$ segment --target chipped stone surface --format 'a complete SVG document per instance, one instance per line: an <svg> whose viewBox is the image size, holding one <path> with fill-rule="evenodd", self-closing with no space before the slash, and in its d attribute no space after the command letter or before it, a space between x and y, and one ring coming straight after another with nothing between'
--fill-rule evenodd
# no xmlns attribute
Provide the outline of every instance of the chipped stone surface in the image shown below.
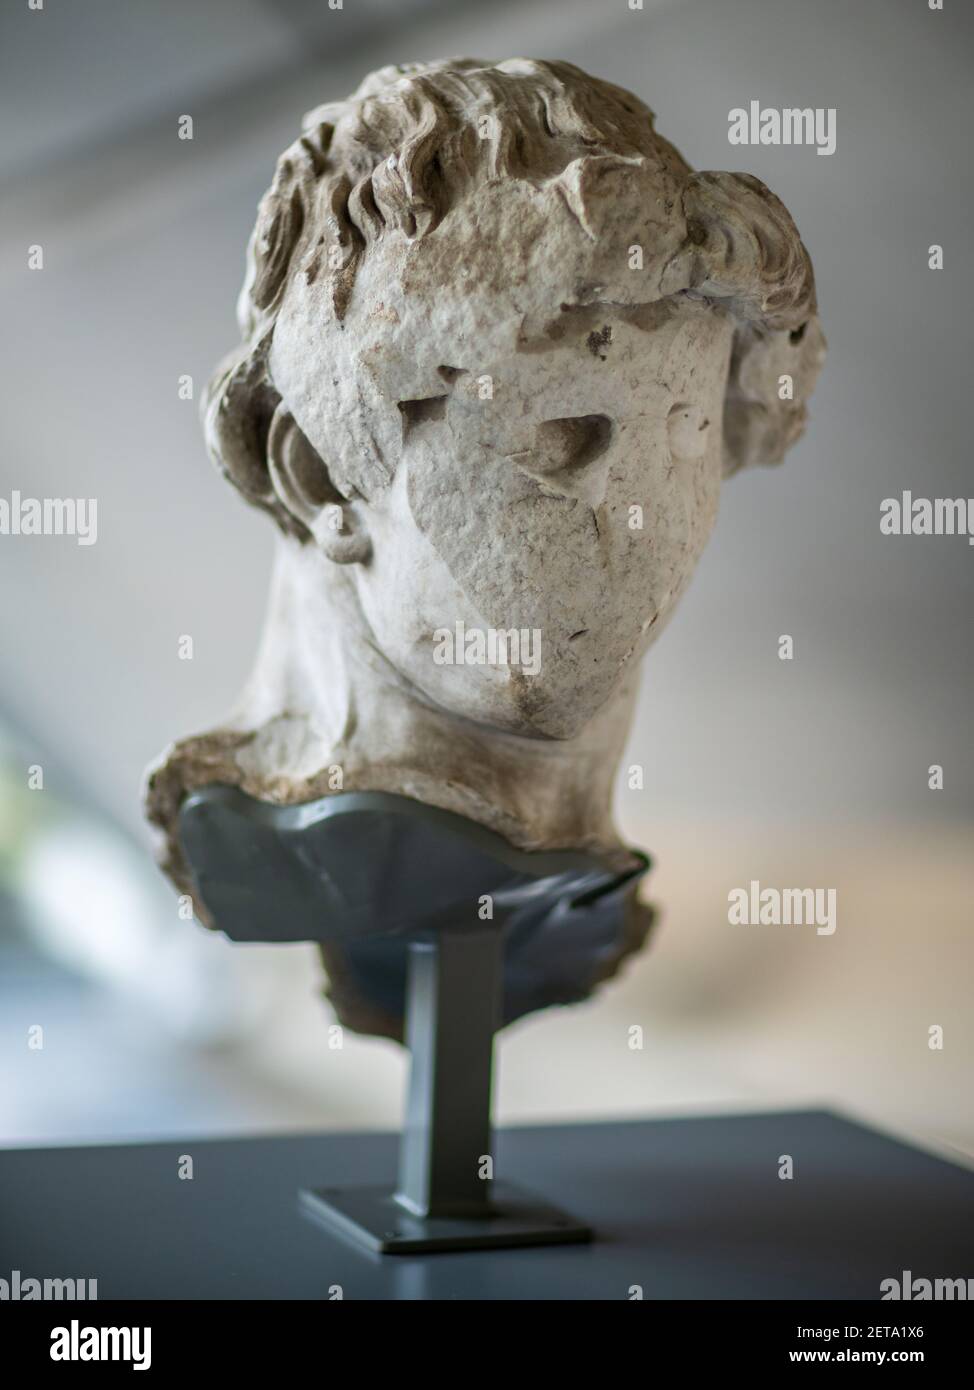
<svg viewBox="0 0 974 1390"><path fill-rule="evenodd" d="M183 892L191 889L175 837L175 815L187 790L211 781L228 782L271 802L302 802L339 790L382 789L470 816L526 849L577 847L622 854L609 809L615 770L628 732L640 660L673 611L713 528L722 479L743 466L778 462L804 428L806 404L824 355L810 262L786 209L758 180L743 174L695 173L654 129L652 113L635 97L563 63L518 59L492 66L468 60L385 69L368 77L353 98L311 111L260 207L238 311L244 342L215 374L204 409L205 434L214 461L247 499L273 515L281 534L264 639L252 678L233 713L218 730L175 743L148 776L147 815L163 833L165 867ZM538 634L537 671L522 664L442 664L443 632Z"/></svg>

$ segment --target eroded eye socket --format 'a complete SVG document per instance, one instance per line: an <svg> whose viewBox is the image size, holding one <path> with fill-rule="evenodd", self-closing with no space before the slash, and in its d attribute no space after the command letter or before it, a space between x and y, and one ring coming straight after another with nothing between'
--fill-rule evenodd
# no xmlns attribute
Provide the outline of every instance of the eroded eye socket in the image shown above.
<svg viewBox="0 0 974 1390"><path fill-rule="evenodd" d="M532 471L547 473L582 467L592 462L604 452L609 444L612 430L611 421L605 415L587 415L549 420L537 426L530 461Z"/></svg>
<svg viewBox="0 0 974 1390"><path fill-rule="evenodd" d="M397 403L402 420L403 439L404 443L416 429L426 424L444 420L446 416L447 395L438 395L433 397L401 400Z"/></svg>
<svg viewBox="0 0 974 1390"><path fill-rule="evenodd" d="M685 402L679 402L670 409L667 419L667 429L670 451L674 458L696 459L702 457L706 450L710 432L710 421L699 407Z"/></svg>

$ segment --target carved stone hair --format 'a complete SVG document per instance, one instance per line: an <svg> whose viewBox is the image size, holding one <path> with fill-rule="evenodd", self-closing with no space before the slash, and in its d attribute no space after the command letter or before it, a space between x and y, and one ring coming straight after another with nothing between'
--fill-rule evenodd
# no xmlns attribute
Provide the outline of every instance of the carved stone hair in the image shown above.
<svg viewBox="0 0 974 1390"><path fill-rule="evenodd" d="M323 105L305 116L302 135L280 158L249 244L246 277L237 308L243 346L219 367L203 406L208 447L219 467L251 502L270 512L285 531L307 540L310 532L283 499L267 453L273 425L297 470L310 446L287 415L269 374L267 357L281 300L293 274L326 279L337 321L345 319L359 269L378 239L397 233L413 242L432 236L447 212L489 180L555 181L577 214L581 237L590 223L598 170L610 157L636 164L655 179L681 245L646 276L650 300L687 295L722 305L736 323L723 420L725 475L749 465L777 463L804 429L806 407L824 353L810 260L785 206L757 179L745 174L692 171L673 147L654 131L654 113L633 95L563 62L513 59L491 67L471 58L384 68L370 75L347 101ZM779 399L779 378L786 373L794 381L794 399ZM340 265L328 254L339 245Z"/></svg>

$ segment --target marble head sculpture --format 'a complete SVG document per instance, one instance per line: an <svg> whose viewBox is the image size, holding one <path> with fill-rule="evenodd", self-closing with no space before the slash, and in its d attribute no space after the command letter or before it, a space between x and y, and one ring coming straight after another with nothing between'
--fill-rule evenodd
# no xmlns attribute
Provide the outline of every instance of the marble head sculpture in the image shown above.
<svg viewBox="0 0 974 1390"><path fill-rule="evenodd" d="M526 850L578 848L625 860L609 808L614 775L627 736L640 659L672 613L714 525L722 479L749 465L777 463L800 434L824 351L809 257L783 204L756 177L693 170L655 130L653 113L636 97L565 62L454 60L384 69L369 76L351 98L312 110L297 141L283 154L259 210L238 307L242 344L217 370L204 407L209 453L236 489L275 521L280 537L269 612L254 673L233 715L216 731L175 743L149 777L148 816L166 833L166 869L184 892L193 888L175 828L182 798L204 783L228 783L263 801L296 804L350 789L389 791L466 816ZM337 951L324 948L333 999L344 1022L367 1031L397 1033L357 996ZM604 979L644 939L647 919L633 899L628 928L596 974Z"/></svg>

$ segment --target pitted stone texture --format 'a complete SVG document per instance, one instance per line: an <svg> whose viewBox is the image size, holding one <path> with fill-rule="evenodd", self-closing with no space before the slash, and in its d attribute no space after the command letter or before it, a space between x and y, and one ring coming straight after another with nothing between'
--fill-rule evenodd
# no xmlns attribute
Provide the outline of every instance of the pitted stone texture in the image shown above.
<svg viewBox="0 0 974 1390"><path fill-rule="evenodd" d="M149 775L147 814L163 833L166 869L185 892L188 881L174 825L187 790L219 780L270 802L302 802L340 790L393 791L472 818L524 849L575 848L621 854L609 807L615 771L627 736L640 660L672 614L715 523L721 480L744 465L778 462L805 425L805 407L824 355L810 261L786 209L758 180L743 174L694 173L653 127L653 115L636 97L565 64L518 59L492 66L469 59L381 70L345 102L318 107L281 161L258 214L238 311L244 340L212 380L203 416L212 457L248 500L272 514L282 532L265 634L253 676L233 715L216 731L177 743ZM527 634L538 663L441 662L459 623L464 633Z"/></svg>

